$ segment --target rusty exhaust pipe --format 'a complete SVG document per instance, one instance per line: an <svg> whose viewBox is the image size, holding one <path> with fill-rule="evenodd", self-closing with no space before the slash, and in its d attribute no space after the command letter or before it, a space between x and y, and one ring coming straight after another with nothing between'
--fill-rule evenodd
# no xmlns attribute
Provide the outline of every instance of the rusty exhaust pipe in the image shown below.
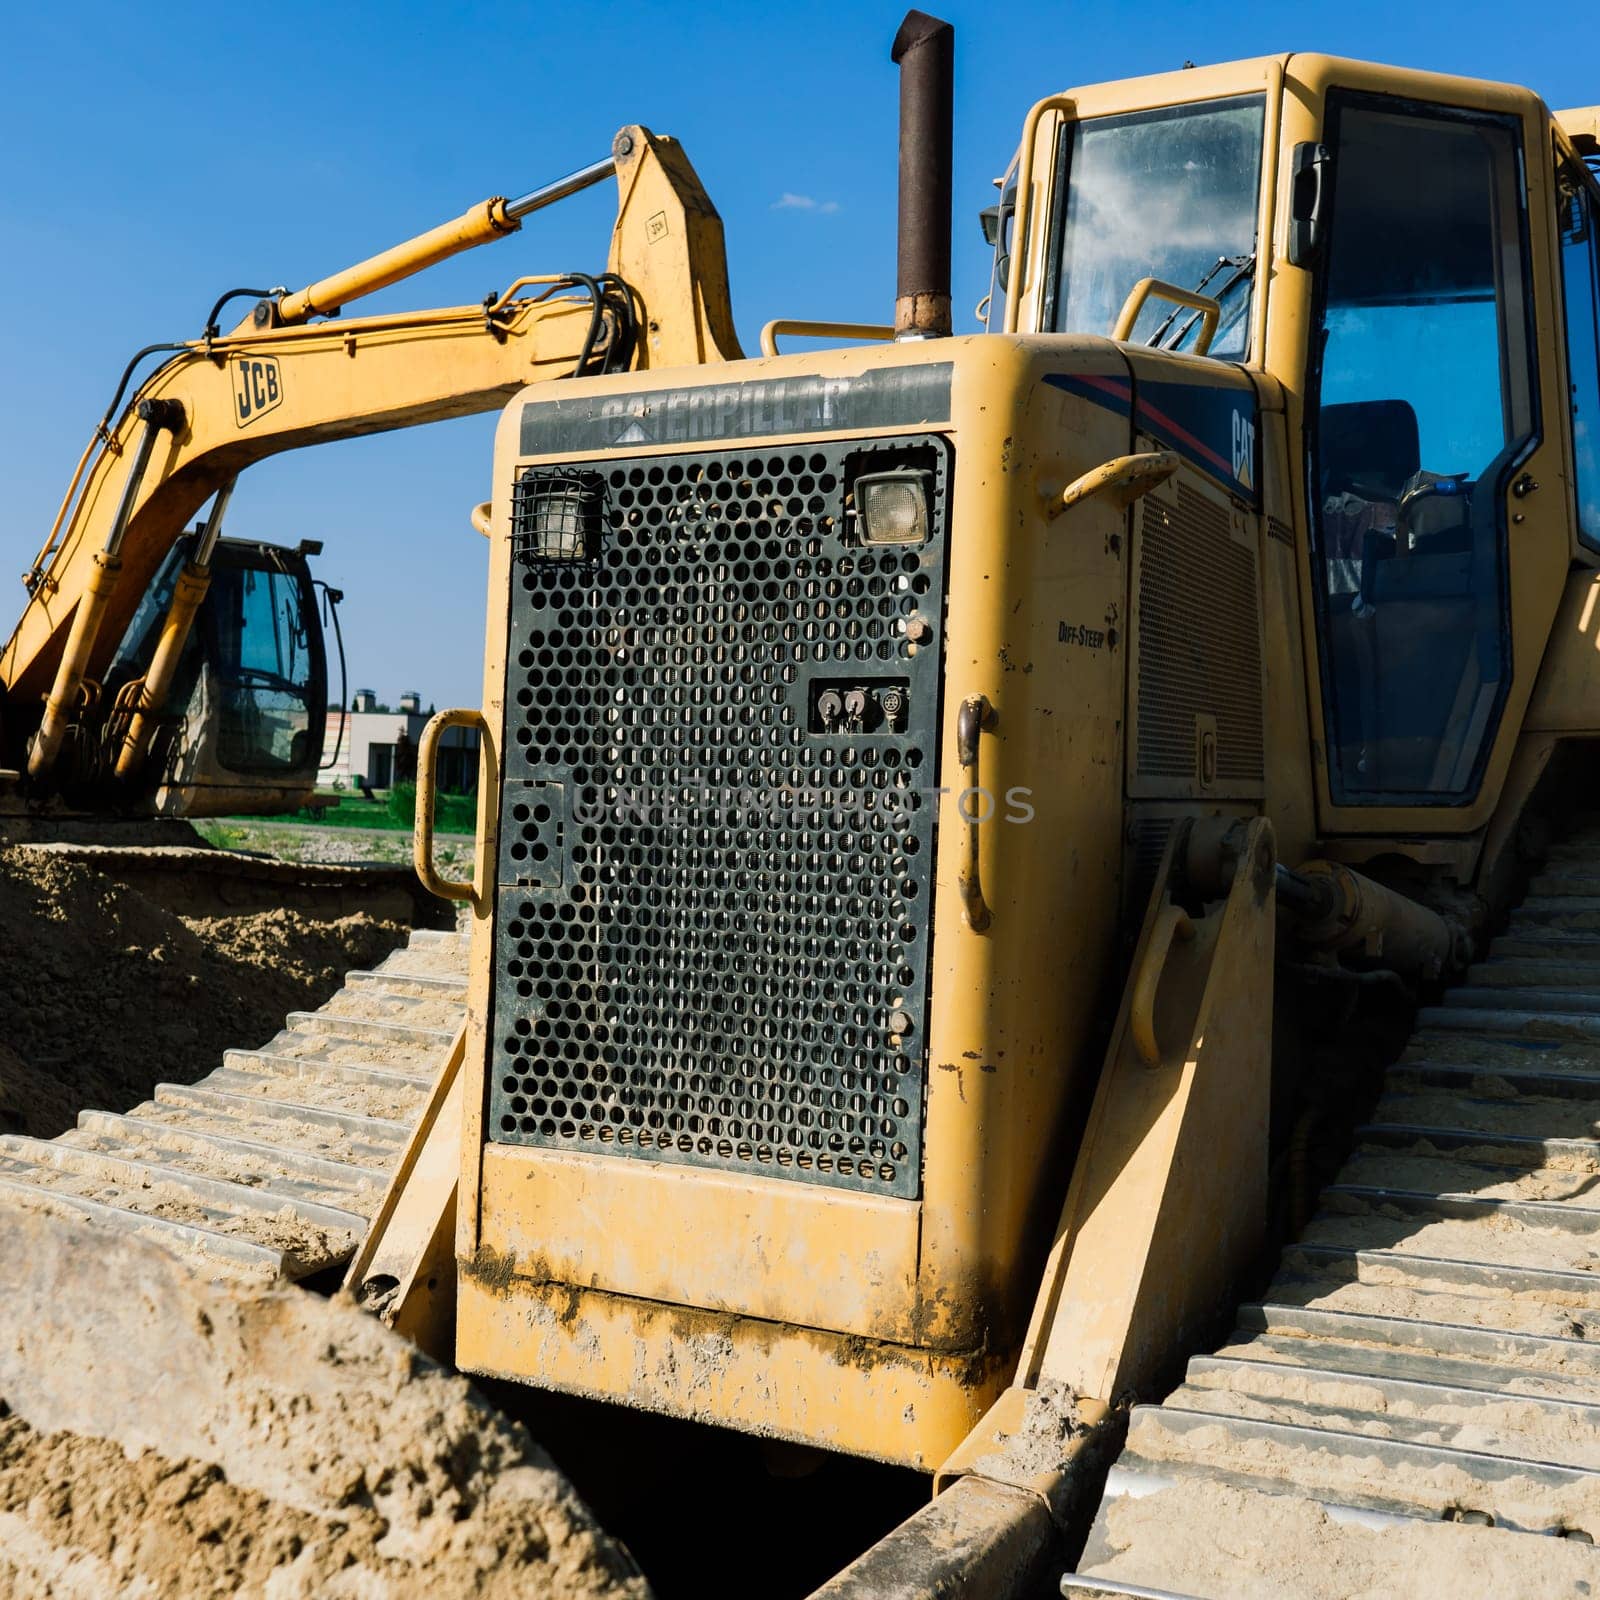
<svg viewBox="0 0 1600 1600"><path fill-rule="evenodd" d="M895 323L897 340L942 337L951 334L951 251L953 103L953 26L917 10L908 11L894 40L890 58L901 68L900 89L897 281Z"/></svg>

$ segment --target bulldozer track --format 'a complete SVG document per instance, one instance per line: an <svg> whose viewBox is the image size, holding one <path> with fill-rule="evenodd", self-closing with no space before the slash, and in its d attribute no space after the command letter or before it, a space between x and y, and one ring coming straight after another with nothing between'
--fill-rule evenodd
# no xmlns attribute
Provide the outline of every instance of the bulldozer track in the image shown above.
<svg viewBox="0 0 1600 1600"><path fill-rule="evenodd" d="M219 1270L269 1278L300 1279L345 1263L359 1244L466 1014L465 948L457 932L417 930L375 970L349 972L340 990L318 1011L289 1013L283 1030L262 1048L227 1050L220 1066L195 1084L158 1084L152 1098L126 1113L85 1109L75 1128L51 1140L0 1135L0 1194L16 1202L154 1238Z"/></svg>
<svg viewBox="0 0 1600 1600"><path fill-rule="evenodd" d="M1491 950L1438 1005L1422 1009L1402 1058L1388 1070L1374 1114L1300 1239L1289 1247L1263 1300L1242 1306L1228 1343L1189 1362L1184 1383L1161 1404L1135 1407L1077 1573L1062 1582L1069 1596L1169 1596L1180 1591L1139 1585L1139 1543L1120 1550L1108 1535L1117 1502L1197 1480L1317 1501L1335 1522L1374 1526L1445 1520L1592 1542L1600 1536L1600 1064L1600 827L1592 827L1558 848ZM1282 1553L1266 1550L1239 1559L1238 1584L1272 1574ZM1116 1578L1093 1572L1121 1550Z"/></svg>

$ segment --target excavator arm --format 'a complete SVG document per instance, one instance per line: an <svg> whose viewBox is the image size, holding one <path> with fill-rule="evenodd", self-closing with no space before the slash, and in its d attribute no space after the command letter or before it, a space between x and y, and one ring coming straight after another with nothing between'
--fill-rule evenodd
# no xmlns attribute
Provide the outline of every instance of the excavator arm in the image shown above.
<svg viewBox="0 0 1600 1600"><path fill-rule="evenodd" d="M736 358L720 220L679 146L636 125L618 133L611 158L516 201L488 200L455 220L292 294L262 301L239 329L184 346L143 382L119 418L87 450L53 530L28 577L29 599L0 657L11 747L28 738L30 778L45 780L89 684L104 667L159 566L197 512L256 461L295 448L497 409L528 383L613 368L692 364ZM620 203L605 276L526 276L483 305L311 322L451 256L515 232L524 215L615 173Z"/></svg>

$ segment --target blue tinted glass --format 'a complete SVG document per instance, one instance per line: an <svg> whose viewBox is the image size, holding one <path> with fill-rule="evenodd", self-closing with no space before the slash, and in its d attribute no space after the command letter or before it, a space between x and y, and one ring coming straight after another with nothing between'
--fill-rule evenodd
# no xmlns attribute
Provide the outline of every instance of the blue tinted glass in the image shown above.
<svg viewBox="0 0 1600 1600"><path fill-rule="evenodd" d="M1506 628L1504 499L1510 474L1533 434L1532 367L1523 261L1526 225L1518 133L1507 120L1386 104L1335 102L1328 133L1333 154L1330 234L1321 266L1321 317L1313 342L1313 536L1327 757L1332 798L1345 804L1462 803L1475 793L1510 673Z"/></svg>
<svg viewBox="0 0 1600 1600"><path fill-rule="evenodd" d="M219 570L213 580L211 603L214 608L219 702L218 759L233 771L260 772L301 768L311 757L312 702L317 670L302 608L310 603L298 579L277 571L235 568Z"/></svg>
<svg viewBox="0 0 1600 1600"><path fill-rule="evenodd" d="M1562 211L1562 262L1564 281L1578 528L1580 539L1591 548L1600 549L1600 331L1596 297L1600 297L1600 248L1596 239L1597 208L1591 187L1581 174L1574 171L1561 174L1559 193Z"/></svg>

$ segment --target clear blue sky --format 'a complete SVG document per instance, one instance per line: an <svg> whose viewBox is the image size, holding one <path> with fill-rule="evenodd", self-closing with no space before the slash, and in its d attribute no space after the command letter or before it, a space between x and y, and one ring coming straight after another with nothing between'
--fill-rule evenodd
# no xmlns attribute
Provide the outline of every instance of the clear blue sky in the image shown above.
<svg viewBox="0 0 1600 1600"><path fill-rule="evenodd" d="M565 7L445 4L131 7L88 2L11 8L0 53L0 535L0 626L23 600L19 574L42 539L76 457L128 354L144 343L196 335L215 294L236 284L300 284L452 215L489 193L517 193L605 154L615 128L634 120L681 138L726 221L735 311L747 349L772 315L886 321L893 299L896 77L886 53L904 7L634 3ZM930 8L957 24L956 293L958 331L987 285L987 261L975 221L1036 97L1075 84L1289 49L1315 49L1530 84L1556 107L1600 101L1600 24L1587 7L1345 0L1324 4L959 2ZM325 539L320 574L344 588L352 680L390 699L408 687L441 704L478 701L486 556L466 512L489 494L492 417L294 453L250 470L233 501L230 532L274 540ZM608 186L534 218L523 232L366 303L372 307L475 301L520 273L603 266L614 196Z"/></svg>

